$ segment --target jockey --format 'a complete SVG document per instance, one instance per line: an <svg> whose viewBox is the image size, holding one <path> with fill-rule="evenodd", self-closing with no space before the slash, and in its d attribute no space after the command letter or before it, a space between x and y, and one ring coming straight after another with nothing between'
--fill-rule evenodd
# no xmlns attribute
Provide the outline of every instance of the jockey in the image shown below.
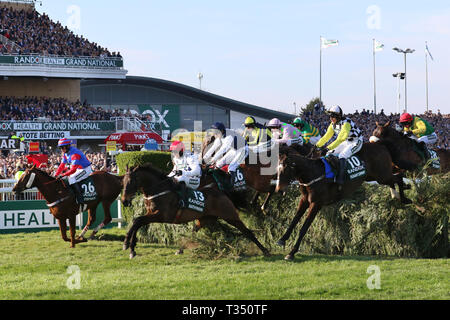
<svg viewBox="0 0 450 320"><path fill-rule="evenodd" d="M360 129L355 124L352 120L343 116L342 109L338 106L332 106L327 111L330 117L331 122L324 136L317 142L316 146L324 150L328 149L328 155L333 154L339 158L339 173L336 181L341 187L344 183L345 165L346 159L350 157L361 150L363 143L363 136ZM328 145L326 149L322 147L332 138L334 134L338 135L335 141Z"/></svg>
<svg viewBox="0 0 450 320"><path fill-rule="evenodd" d="M416 140L420 143L422 142L425 144L434 144L437 140L437 136L434 129L432 125L427 122L427 121L416 116L413 117L410 113L403 113L400 117L400 124L403 128L404 134L411 138Z"/></svg>
<svg viewBox="0 0 450 320"><path fill-rule="evenodd" d="M267 141L271 140L272 134L270 130L261 124L257 123L254 117L250 116L245 119L244 125L245 129L243 135L244 138L247 142L249 146L255 146L261 143L267 142Z"/></svg>
<svg viewBox="0 0 450 320"><path fill-rule="evenodd" d="M301 134L305 143L311 142L310 143L316 146L317 142L321 139L321 136L318 129L299 117L298 117L294 119L293 124L297 129L301 131Z"/></svg>
<svg viewBox="0 0 450 320"><path fill-rule="evenodd" d="M83 152L76 148L71 145L71 140L65 139L67 138L63 138L58 141L58 147L60 147L63 153L62 157L62 161L55 174L55 178L60 175L63 177L68 177L67 180L69 184L74 188L78 204L83 204L83 200L81 186L77 183L89 177L92 172L91 163L87 158ZM66 167L66 165L70 166L69 170L63 173Z"/></svg>
<svg viewBox="0 0 450 320"><path fill-rule="evenodd" d="M279 143L289 146L293 143L298 143L303 144L303 141L301 137L300 131L292 125L286 123L282 123L278 118L273 118L275 119L270 120L267 126L272 134L272 139Z"/></svg>
<svg viewBox="0 0 450 320"><path fill-rule="evenodd" d="M228 135L224 124L220 122L216 122L211 128L216 130L215 134L216 138L211 148L208 150L203 159L206 164L215 164L216 168L221 168L226 165L228 165L228 173L230 174L232 183L234 185L236 181L236 172L238 168L245 160L248 154L248 147L245 139L241 136L236 134L236 133L230 129Z"/></svg>
<svg viewBox="0 0 450 320"><path fill-rule="evenodd" d="M201 173L201 169L200 165L196 156L190 153L185 151L185 145L180 141L175 141L170 145L170 150L172 153L173 170L169 173L168 177L172 177L181 184L183 181L186 186L193 189L197 189L200 184Z"/></svg>

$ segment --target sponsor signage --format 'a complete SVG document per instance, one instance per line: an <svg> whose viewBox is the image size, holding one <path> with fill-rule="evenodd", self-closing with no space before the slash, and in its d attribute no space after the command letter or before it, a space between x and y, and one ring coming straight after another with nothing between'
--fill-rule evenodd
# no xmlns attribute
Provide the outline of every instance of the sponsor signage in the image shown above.
<svg viewBox="0 0 450 320"><path fill-rule="evenodd" d="M24 65L28 66L39 65L56 67L87 68L103 68L107 69L116 68L123 68L123 59L119 58L111 58L89 57L50 57L37 55L29 56L21 55L9 56L0 56L0 64L8 64L24 66Z"/></svg>
<svg viewBox="0 0 450 320"><path fill-rule="evenodd" d="M0 122L0 130L3 131L115 131L115 122L111 121L95 121L73 122L25 122L27 121L21 122L13 121L15 122Z"/></svg>
<svg viewBox="0 0 450 320"><path fill-rule="evenodd" d="M25 139L26 140L44 140L51 139L56 140L54 139L70 138L71 135L69 131L54 131L50 132L46 131L28 131L26 132L17 132L16 134L20 136L21 134Z"/></svg>
<svg viewBox="0 0 450 320"><path fill-rule="evenodd" d="M3 150L12 150L19 149L20 147L20 141L16 139L0 139L0 149Z"/></svg>
<svg viewBox="0 0 450 320"><path fill-rule="evenodd" d="M23 229L46 228L53 228L58 227L58 223L51 213L49 209L37 209L35 210L22 210L0 211L0 229L8 230L9 229Z"/></svg>

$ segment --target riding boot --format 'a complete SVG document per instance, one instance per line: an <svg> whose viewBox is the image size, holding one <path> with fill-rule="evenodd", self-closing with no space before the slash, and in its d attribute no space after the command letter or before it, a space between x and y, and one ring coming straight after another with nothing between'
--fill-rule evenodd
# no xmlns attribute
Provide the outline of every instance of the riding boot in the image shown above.
<svg viewBox="0 0 450 320"><path fill-rule="evenodd" d="M71 185L75 192L76 200L78 204L82 204L84 203L82 193L82 191L79 183L75 183Z"/></svg>
<svg viewBox="0 0 450 320"><path fill-rule="evenodd" d="M232 171L228 172L230 173L230 185L233 190L235 185L236 179L236 171Z"/></svg>
<svg viewBox="0 0 450 320"><path fill-rule="evenodd" d="M425 142L421 141L420 143L419 141L419 146L420 146L423 152L425 158L425 162L426 161L431 158L431 155L430 155L427 147Z"/></svg>
<svg viewBox="0 0 450 320"><path fill-rule="evenodd" d="M340 158L339 161L339 170L336 182L339 186L340 191L341 190L344 183L345 174L346 160L345 158Z"/></svg>
<svg viewBox="0 0 450 320"><path fill-rule="evenodd" d="M178 185L179 187L178 191L180 196L179 204L180 208L184 208L185 206L185 202L187 191L187 187L184 181L181 182L180 181Z"/></svg>

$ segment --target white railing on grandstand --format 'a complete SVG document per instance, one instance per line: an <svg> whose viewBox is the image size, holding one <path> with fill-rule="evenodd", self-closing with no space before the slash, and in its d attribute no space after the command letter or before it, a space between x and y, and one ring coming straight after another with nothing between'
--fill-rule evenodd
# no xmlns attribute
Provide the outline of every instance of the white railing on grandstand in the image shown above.
<svg viewBox="0 0 450 320"><path fill-rule="evenodd" d="M115 121L116 125L116 132L137 132L150 131L156 133L152 128L147 125L147 123L135 117L111 117L110 119L111 121ZM142 129L145 128L145 130Z"/></svg>
<svg viewBox="0 0 450 320"><path fill-rule="evenodd" d="M16 51L20 50L20 46L15 43L15 42L0 34L0 43L2 43L5 47L10 46L11 50L15 50ZM16 53L10 52L12 53L7 53L13 55Z"/></svg>
<svg viewBox="0 0 450 320"><path fill-rule="evenodd" d="M17 181L14 179L0 179L0 201L16 201L23 200L27 201L34 200L43 200L44 198L36 188L30 189L25 191L21 194L17 194L12 191L14 185Z"/></svg>
<svg viewBox="0 0 450 320"><path fill-rule="evenodd" d="M0 179L0 201L22 201L45 200L41 193L39 192L37 188L34 188L27 190L20 194L17 194L12 191L13 187L18 180L12 179ZM112 221L114 223L118 223L118 227L121 228L124 221L122 214L122 208L120 202L118 205L118 214L117 218L113 218ZM83 216L81 213L78 217L78 222L81 230L83 224Z"/></svg>

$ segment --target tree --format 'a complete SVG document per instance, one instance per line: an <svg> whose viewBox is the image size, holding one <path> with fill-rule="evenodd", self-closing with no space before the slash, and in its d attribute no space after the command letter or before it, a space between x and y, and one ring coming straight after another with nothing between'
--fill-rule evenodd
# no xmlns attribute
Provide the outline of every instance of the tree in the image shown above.
<svg viewBox="0 0 450 320"><path fill-rule="evenodd" d="M321 110L321 107L322 105L324 110L325 108L325 106L318 96L317 98L313 98L305 107L301 108L301 114L306 115L308 114L311 115L318 111L319 110ZM317 104L317 108L315 108L316 106Z"/></svg>

